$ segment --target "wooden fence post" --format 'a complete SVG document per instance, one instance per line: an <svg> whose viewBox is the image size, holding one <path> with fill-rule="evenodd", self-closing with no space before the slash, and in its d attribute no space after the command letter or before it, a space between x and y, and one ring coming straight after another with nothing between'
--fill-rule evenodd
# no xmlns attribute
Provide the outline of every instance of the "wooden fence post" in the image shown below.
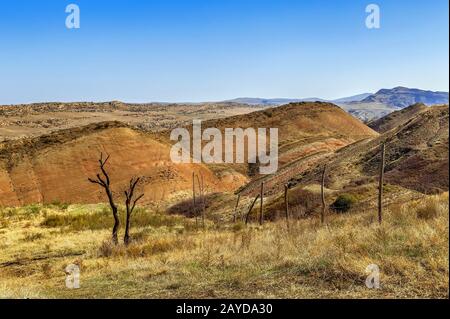
<svg viewBox="0 0 450 319"><path fill-rule="evenodd" d="M382 209L383 189L384 176L385 162L385 142L383 142L381 146L381 161L380 165L379 184L378 205L378 221L381 225L382 219Z"/></svg>
<svg viewBox="0 0 450 319"><path fill-rule="evenodd" d="M237 199L234 211L233 223L236 223L237 219L237 211L238 207L241 194L239 192Z"/></svg>
<svg viewBox="0 0 450 319"><path fill-rule="evenodd" d="M205 200L204 187L203 176L201 173L199 179L199 175L197 175L197 179L201 201L201 208L202 226L205 227L205 216L206 204Z"/></svg>
<svg viewBox="0 0 450 319"><path fill-rule="evenodd" d="M260 196L259 193L255 198L250 207L248 211L246 216L245 223L247 225L249 217L249 215L254 206L256 202Z"/></svg>
<svg viewBox="0 0 450 319"><path fill-rule="evenodd" d="M206 215L206 199L205 190L203 174L200 174L201 178L202 191L203 199L203 227L205 222L205 220L204 222Z"/></svg>
<svg viewBox="0 0 450 319"><path fill-rule="evenodd" d="M193 212L195 216L196 220L196 227L198 224L198 218L196 209L196 205L195 188L195 172L193 172L192 175L192 182L193 200Z"/></svg>
<svg viewBox="0 0 450 319"><path fill-rule="evenodd" d="M285 213L287 228L289 231L289 209L288 196L288 192L289 188L287 184L285 186L285 192L284 196L285 204Z"/></svg>
<svg viewBox="0 0 450 319"><path fill-rule="evenodd" d="M263 212L263 208L264 186L264 182L261 183L260 196L260 216L259 221L260 225L262 225L264 220Z"/></svg>
<svg viewBox="0 0 450 319"><path fill-rule="evenodd" d="M325 180L326 170L326 165L324 165L322 173L321 186L321 198L322 204L321 219L321 223L324 224L325 220L325 213L326 207L324 189Z"/></svg>

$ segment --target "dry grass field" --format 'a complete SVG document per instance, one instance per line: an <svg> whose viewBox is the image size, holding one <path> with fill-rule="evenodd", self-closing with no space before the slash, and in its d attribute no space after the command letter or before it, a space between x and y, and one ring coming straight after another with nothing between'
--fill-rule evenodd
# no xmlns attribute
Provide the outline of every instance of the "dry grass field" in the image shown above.
<svg viewBox="0 0 450 319"><path fill-rule="evenodd" d="M139 208L134 217L131 231L134 242L127 247L121 245L114 247L109 244L112 220L108 207L101 205L35 205L19 208L1 208L0 216L0 297L29 298L259 298L448 298L449 268L449 225L448 192L399 205L387 206L382 226L376 222L375 211L355 212L327 216L327 225L321 226L316 216L291 222L289 232L283 220L259 226L207 221L205 229L197 227L194 219ZM81 289L68 289L65 285L65 267L72 263L79 265L81 272ZM365 286L366 268L371 263L380 267L381 289L369 289Z"/></svg>

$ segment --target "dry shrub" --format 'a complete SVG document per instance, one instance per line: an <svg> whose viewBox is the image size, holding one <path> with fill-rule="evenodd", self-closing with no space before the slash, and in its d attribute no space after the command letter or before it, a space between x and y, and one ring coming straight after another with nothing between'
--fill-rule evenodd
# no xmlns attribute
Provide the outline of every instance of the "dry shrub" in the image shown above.
<svg viewBox="0 0 450 319"><path fill-rule="evenodd" d="M417 208L416 213L417 218L427 220L433 219L438 217L445 210L444 205L433 198L429 199L426 199L423 204L422 204Z"/></svg>
<svg viewBox="0 0 450 319"><path fill-rule="evenodd" d="M176 250L185 249L191 249L195 246L195 242L188 237L180 238L173 236L167 237L153 237L149 238L145 241L137 242L133 242L127 246L128 245L115 245L110 241L104 241L99 248L97 255L99 257L124 257L137 258L160 254Z"/></svg>
<svg viewBox="0 0 450 319"><path fill-rule="evenodd" d="M96 230L112 228L114 222L109 207L104 207L99 211L95 211L88 213L84 213L72 212L71 214L63 213L51 213L46 216L40 226L56 228L58 227L65 228L70 231ZM172 227L182 224L185 228L190 229L194 227L191 223L180 216L172 216L164 214L150 212L141 208L136 208L131 221L133 227L146 227L144 226L161 227L163 226ZM125 225L125 214L122 209L119 209L119 216L121 220L121 224Z"/></svg>
<svg viewBox="0 0 450 319"><path fill-rule="evenodd" d="M252 231L250 228L249 230L243 231L241 237L241 248L249 249L252 239Z"/></svg>
<svg viewBox="0 0 450 319"><path fill-rule="evenodd" d="M42 264L41 268L43 275L47 278L51 278L52 276L52 267L50 263L47 262Z"/></svg>
<svg viewBox="0 0 450 319"><path fill-rule="evenodd" d="M321 205L321 201L320 194L316 193L300 188L294 188L289 191L289 208L290 214L292 218L302 218L309 215L313 215ZM265 205L265 219L270 220L276 220L278 216L280 218L284 218L285 210L284 195L280 195L277 199ZM251 216L254 215L256 216L259 211L259 207L255 207L252 211Z"/></svg>
<svg viewBox="0 0 450 319"><path fill-rule="evenodd" d="M25 233L23 240L23 241L27 242L31 242L44 238L44 235L41 233Z"/></svg>
<svg viewBox="0 0 450 319"><path fill-rule="evenodd" d="M109 257L113 255L114 244L110 241L103 241L101 245L98 250L98 256L101 257Z"/></svg>
<svg viewBox="0 0 450 319"><path fill-rule="evenodd" d="M146 244L142 248L145 255L153 255L181 249L192 249L196 244L188 237L183 238L173 237L165 237L167 238L161 237L163 238L153 238Z"/></svg>

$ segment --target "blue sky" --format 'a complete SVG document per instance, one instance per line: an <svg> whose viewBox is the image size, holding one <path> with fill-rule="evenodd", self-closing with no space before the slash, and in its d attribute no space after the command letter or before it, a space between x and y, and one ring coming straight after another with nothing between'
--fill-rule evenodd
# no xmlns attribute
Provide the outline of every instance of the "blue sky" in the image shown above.
<svg viewBox="0 0 450 319"><path fill-rule="evenodd" d="M420 1L404 0L367 1L357 0L189 0L129 1L109 0L0 0L0 104L25 103L43 101L99 101L120 100L128 102L169 101L213 101L245 96L258 97L309 97L336 98L400 85L427 89L449 91L449 21L447 0ZM71 3L79 4L81 12L81 29L70 30L65 27L65 7ZM377 3L381 10L381 29L367 29L365 7L370 3Z"/></svg>

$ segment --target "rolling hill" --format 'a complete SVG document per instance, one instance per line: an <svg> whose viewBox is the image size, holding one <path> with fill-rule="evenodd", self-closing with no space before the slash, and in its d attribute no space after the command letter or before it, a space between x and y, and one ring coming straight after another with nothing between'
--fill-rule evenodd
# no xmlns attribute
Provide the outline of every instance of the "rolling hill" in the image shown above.
<svg viewBox="0 0 450 319"><path fill-rule="evenodd" d="M387 131L377 138L360 141L340 150L330 157L318 163L316 167L291 180L291 185L306 185L310 183L316 183L321 173L321 167L326 164L329 172L328 187L335 189L342 189L376 181L378 173L380 158L379 152L381 143L386 141L386 172L385 177L386 183L397 185L424 193L436 193L449 190L449 109L447 105L429 107L425 110L418 105L408 110L423 109L407 121L403 121L396 127Z"/></svg>
<svg viewBox="0 0 450 319"><path fill-rule="evenodd" d="M290 178L302 172L307 169L315 166L317 161L332 154L337 150L359 140L377 137L378 133L374 131L357 119L353 117L334 104L323 102L299 102L254 112L244 115L239 115L226 118L206 121L202 123L202 128L213 127L219 128L222 132L227 128L233 128L237 127L244 128L279 128L279 170L275 175L255 176L249 175L248 164L226 164L216 165L214 169L230 168L254 180L242 188L243 194L252 193L257 186L261 178L267 181L267 189L273 188L278 190ZM166 138L170 133L166 132Z"/></svg>
<svg viewBox="0 0 450 319"><path fill-rule="evenodd" d="M324 152L330 152L361 139L379 135L357 119L353 117L334 104L323 102L298 102L254 112L243 115L238 115L220 119L207 120L202 123L202 129L212 127L217 128L224 132L225 128L278 128L279 133L279 162L280 166L313 154ZM245 174L246 166L236 164L231 166ZM168 140L170 130L164 134ZM186 127L191 130L191 126Z"/></svg>
<svg viewBox="0 0 450 319"><path fill-rule="evenodd" d="M16 206L34 203L50 203L54 202L73 203L96 203L105 201L103 191L87 181L87 177L94 177L98 170L98 159L100 152L111 154L108 166L112 182L112 189L120 197L131 176L143 176L143 203L168 200L191 193L193 172L204 176L206 187L212 191L225 191L235 189L246 181L245 177L238 174L217 176L204 165L194 164L173 164L169 156L170 145L156 141L148 134L118 122L92 123L84 127L63 130L39 137L0 143L0 205L9 206Z"/></svg>
<svg viewBox="0 0 450 319"><path fill-rule="evenodd" d="M377 120L368 123L368 126L380 133L383 133L404 124L413 118L418 114L427 110L429 108L425 104L417 103L398 111L395 111Z"/></svg>
<svg viewBox="0 0 450 319"><path fill-rule="evenodd" d="M245 184L248 179L248 167L244 164L203 165L197 164L173 164L169 157L171 144L167 137L168 130L161 133L148 133L119 122L104 122L91 124L78 128L70 128L37 137L8 141L0 143L0 205L12 206L39 203L63 202L72 203L95 203L105 200L102 190L87 182L87 178L94 176L98 169L97 162L100 151L112 155L108 164L113 182L113 189L119 196L131 176L143 176L144 203L182 198L191 194L193 172L204 176L206 187L209 192L233 191ZM203 122L203 128L212 127L223 129L229 127L279 128L280 166L287 165L300 159L321 157L353 142L364 138L377 136L378 134L336 106L328 103L311 103L304 102L256 112Z"/></svg>

